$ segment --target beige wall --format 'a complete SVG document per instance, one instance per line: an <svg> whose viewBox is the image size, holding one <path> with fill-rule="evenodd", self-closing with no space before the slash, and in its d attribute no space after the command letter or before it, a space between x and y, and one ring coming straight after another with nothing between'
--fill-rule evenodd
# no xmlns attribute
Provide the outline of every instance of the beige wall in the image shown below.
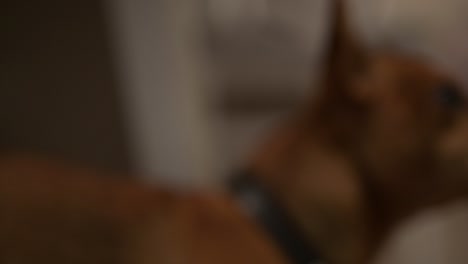
<svg viewBox="0 0 468 264"><path fill-rule="evenodd" d="M212 185L217 181L216 158L214 151L214 138L211 128L213 124L208 103L210 99L207 92L209 84L202 44L203 33L200 1L190 0L163 0L159 1L139 0L120 0L116 1L108 1L109 14L119 71L119 79L123 85L122 93L125 99L125 112L131 144L131 150L138 173L147 181L168 184L179 187L191 187Z"/></svg>

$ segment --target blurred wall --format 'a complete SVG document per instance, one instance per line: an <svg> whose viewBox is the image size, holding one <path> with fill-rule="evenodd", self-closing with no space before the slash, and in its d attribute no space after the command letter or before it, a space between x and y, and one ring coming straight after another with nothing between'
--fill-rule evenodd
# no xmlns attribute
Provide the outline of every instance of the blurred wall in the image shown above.
<svg viewBox="0 0 468 264"><path fill-rule="evenodd" d="M202 12L203 2L195 0L119 0L117 1L107 1L110 21L112 25L113 37L119 69L119 79L123 85L122 93L125 99L125 113L132 147L131 152L135 158L137 171L148 182L161 182L179 187L207 186L216 183L219 174L214 146L212 110L209 106L208 88L210 84L203 43L204 32Z"/></svg>
<svg viewBox="0 0 468 264"><path fill-rule="evenodd" d="M0 44L0 119L2 124L0 131L0 145L2 150L27 150L70 159L91 166L125 170L131 168L131 162L128 154L119 95L115 78L103 8L101 1L91 0L74 0L68 1L44 0L42 1L3 1L0 10L0 26L2 34Z"/></svg>

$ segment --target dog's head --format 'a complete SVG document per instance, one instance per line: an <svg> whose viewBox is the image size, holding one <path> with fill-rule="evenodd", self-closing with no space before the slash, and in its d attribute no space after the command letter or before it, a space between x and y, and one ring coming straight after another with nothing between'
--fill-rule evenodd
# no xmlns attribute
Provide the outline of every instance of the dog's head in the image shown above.
<svg viewBox="0 0 468 264"><path fill-rule="evenodd" d="M419 209L439 202L452 200L468 194L468 105L463 90L454 79L417 58L392 52L366 49L354 37L348 27L341 1L335 1L334 19L328 47L329 51L325 56L323 78L321 88L304 112L271 140L256 160L262 170L271 176L269 180L281 190L290 185L288 196L294 196L296 204L302 202L302 209L313 204L312 199L317 199L317 193L331 192L334 196L325 198L340 203L340 198L350 208L354 196L364 195L356 204L372 202L375 207L370 209L386 214L383 218L389 217L388 221L396 220Z"/></svg>
<svg viewBox="0 0 468 264"><path fill-rule="evenodd" d="M311 112L313 122L324 129L331 142L351 157L363 179L371 188L375 188L383 202L404 213L408 210L446 200L454 199L468 193L468 122L468 101L461 86L453 79L441 71L417 58L390 51L373 51L365 48L354 38L347 26L341 1L336 1L335 18L324 76L323 89L316 99Z"/></svg>

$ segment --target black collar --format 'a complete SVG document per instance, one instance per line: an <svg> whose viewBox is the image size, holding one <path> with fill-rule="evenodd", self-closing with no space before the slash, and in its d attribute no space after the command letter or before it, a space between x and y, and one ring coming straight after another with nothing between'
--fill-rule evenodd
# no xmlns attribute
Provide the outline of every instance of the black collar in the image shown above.
<svg viewBox="0 0 468 264"><path fill-rule="evenodd" d="M321 263L317 253L305 238L303 234L293 222L290 218L267 190L256 180L251 171L247 170L240 173L236 174L231 182L230 187L233 195L243 209L253 218L257 221L276 243L286 256L290 258L292 264L316 264Z"/></svg>

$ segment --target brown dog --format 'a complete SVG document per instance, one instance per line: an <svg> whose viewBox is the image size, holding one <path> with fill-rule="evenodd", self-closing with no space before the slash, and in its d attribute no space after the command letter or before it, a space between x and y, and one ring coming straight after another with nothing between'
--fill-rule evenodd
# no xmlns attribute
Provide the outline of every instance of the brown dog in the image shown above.
<svg viewBox="0 0 468 264"><path fill-rule="evenodd" d="M286 211L328 264L360 264L369 262L388 233L406 217L424 208L463 197L468 191L468 123L467 111L462 92L450 78L410 57L384 52L372 52L363 48L352 36L346 25L341 3L337 0L335 21L331 36L330 51L326 57L322 88L309 104L278 129L255 156L251 165L252 174ZM240 207L231 196L222 194L206 195L173 193L121 182L97 179L92 172L73 169L47 161L28 158L4 158L0 164L0 263L136 263L176 263L292 263L272 239L269 233Z"/></svg>

